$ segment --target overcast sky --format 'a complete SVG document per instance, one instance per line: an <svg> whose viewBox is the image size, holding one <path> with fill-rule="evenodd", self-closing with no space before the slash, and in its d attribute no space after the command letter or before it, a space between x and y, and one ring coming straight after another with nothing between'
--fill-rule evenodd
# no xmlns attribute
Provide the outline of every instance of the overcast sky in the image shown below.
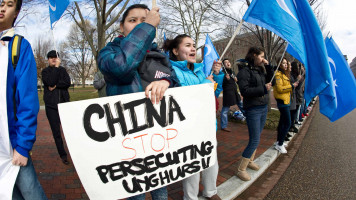
<svg viewBox="0 0 356 200"><path fill-rule="evenodd" d="M334 39L343 53L348 56L348 62L349 64L356 55L356 0L324 0L323 9L327 18L327 22L326 32L330 32L329 36L331 35ZM38 14L27 18L25 21L21 22L22 27L17 29L18 33L24 35L30 42L34 46L36 41L38 37L47 37L52 38L52 34L50 30L50 25L49 18L39 17L42 16L48 16L48 5L41 6L43 7L33 8L38 10ZM56 25L54 30L54 34L57 41L61 41L65 40L69 29L72 22L68 19L61 19Z"/></svg>
<svg viewBox="0 0 356 200"><path fill-rule="evenodd" d="M327 14L327 28L330 32L330 34L338 45L340 49L344 54L348 56L348 63L352 62L352 59L356 57L356 0L324 0L324 7Z"/></svg>

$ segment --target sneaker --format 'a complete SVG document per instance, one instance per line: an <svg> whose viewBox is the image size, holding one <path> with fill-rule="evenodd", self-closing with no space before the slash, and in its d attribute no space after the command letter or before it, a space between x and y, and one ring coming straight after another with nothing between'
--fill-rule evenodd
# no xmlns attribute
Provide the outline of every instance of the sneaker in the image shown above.
<svg viewBox="0 0 356 200"><path fill-rule="evenodd" d="M305 116L309 116L308 112L307 114L306 112Z"/></svg>
<svg viewBox="0 0 356 200"><path fill-rule="evenodd" d="M286 137L289 138L293 136L289 133L287 133Z"/></svg>
<svg viewBox="0 0 356 200"><path fill-rule="evenodd" d="M274 146L278 146L278 142L277 140L274 144ZM285 147L289 146L285 143L283 143L283 146Z"/></svg>
<svg viewBox="0 0 356 200"><path fill-rule="evenodd" d="M276 145L275 148L277 150L282 154L286 154L287 152L287 151L284 146L284 145L279 146L281 145Z"/></svg>
<svg viewBox="0 0 356 200"><path fill-rule="evenodd" d="M298 133L298 129L294 126L292 126L289 130L289 131L294 133Z"/></svg>
<svg viewBox="0 0 356 200"><path fill-rule="evenodd" d="M286 136L284 141L289 141L291 140L287 137Z"/></svg>
<svg viewBox="0 0 356 200"><path fill-rule="evenodd" d="M304 112L302 115L302 118L305 118Z"/></svg>
<svg viewBox="0 0 356 200"><path fill-rule="evenodd" d="M301 121L299 121L294 124L296 125L302 125Z"/></svg>

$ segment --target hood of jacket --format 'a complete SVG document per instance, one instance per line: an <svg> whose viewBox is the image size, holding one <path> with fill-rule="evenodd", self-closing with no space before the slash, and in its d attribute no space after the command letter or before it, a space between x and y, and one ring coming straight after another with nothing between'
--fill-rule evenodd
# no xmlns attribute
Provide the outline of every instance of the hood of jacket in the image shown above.
<svg viewBox="0 0 356 200"><path fill-rule="evenodd" d="M186 66L188 65L188 61L187 60L183 61L174 61L170 60L170 61L172 64L172 66L176 67L183 71L190 71L190 69ZM201 70L202 70L203 66L204 67L203 63L193 63L194 67L194 68L193 72L196 73Z"/></svg>

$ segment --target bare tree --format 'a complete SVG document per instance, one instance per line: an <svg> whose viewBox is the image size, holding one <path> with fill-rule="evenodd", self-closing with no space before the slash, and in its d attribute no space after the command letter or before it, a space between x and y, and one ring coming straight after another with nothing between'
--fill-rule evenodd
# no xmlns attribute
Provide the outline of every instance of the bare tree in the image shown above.
<svg viewBox="0 0 356 200"><path fill-rule="evenodd" d="M169 34L187 34L190 36L198 43L204 33L211 33L221 29L218 25L219 20L221 16L215 14L212 10L215 6L216 10L229 0L220 1L212 0L167 0L160 2L162 8L160 12L162 15L162 23L161 23Z"/></svg>
<svg viewBox="0 0 356 200"><path fill-rule="evenodd" d="M90 47L91 53L97 61L98 53L105 45L108 40L112 39L115 34L117 34L118 30L119 18L126 7L130 0L86 0L82 2L80 7L78 2L75 2L73 7L68 9L70 15L82 32L86 41ZM96 24L95 28L91 27L88 27L86 21L90 21L94 24ZM94 37L94 34L97 34L97 37ZM116 28L113 27L116 26Z"/></svg>
<svg viewBox="0 0 356 200"><path fill-rule="evenodd" d="M71 27L68 38L68 41L63 45L62 50L63 48L70 59L68 65L69 69L72 73L72 79L80 79L83 89L85 86L85 82L88 77L92 76L94 66L95 62L89 45L84 36L83 32L75 23ZM95 34L93 34L94 30L93 26L91 25L89 21L85 21L87 29L92 30L90 34L94 36L93 38L95 41Z"/></svg>
<svg viewBox="0 0 356 200"><path fill-rule="evenodd" d="M45 37L40 36L38 37L33 50L37 66L37 78L39 83L40 81L40 88L42 91L42 84L43 86L42 79L42 70L48 66L47 57L46 58L47 53L51 50L50 47L51 42L49 40L43 39Z"/></svg>

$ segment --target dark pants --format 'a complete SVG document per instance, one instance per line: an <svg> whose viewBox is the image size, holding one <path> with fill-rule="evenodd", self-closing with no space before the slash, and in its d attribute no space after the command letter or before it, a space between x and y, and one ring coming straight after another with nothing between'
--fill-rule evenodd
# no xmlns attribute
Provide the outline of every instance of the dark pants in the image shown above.
<svg viewBox="0 0 356 200"><path fill-rule="evenodd" d="M60 126L61 124L59 116L58 110L52 108L46 107L46 114L50 125L57 149L58 152L61 158L66 157L67 155L66 151L65 151L63 142L61 134Z"/></svg>
<svg viewBox="0 0 356 200"><path fill-rule="evenodd" d="M278 135L277 137L278 143L280 146L283 145L285 138L290 128L291 124L290 106L279 106L278 104L278 108L280 112L280 118L278 126Z"/></svg>
<svg viewBox="0 0 356 200"><path fill-rule="evenodd" d="M296 109L294 110L290 110L291 120L291 126L295 125L293 124L296 123L297 116L300 105L296 105Z"/></svg>

